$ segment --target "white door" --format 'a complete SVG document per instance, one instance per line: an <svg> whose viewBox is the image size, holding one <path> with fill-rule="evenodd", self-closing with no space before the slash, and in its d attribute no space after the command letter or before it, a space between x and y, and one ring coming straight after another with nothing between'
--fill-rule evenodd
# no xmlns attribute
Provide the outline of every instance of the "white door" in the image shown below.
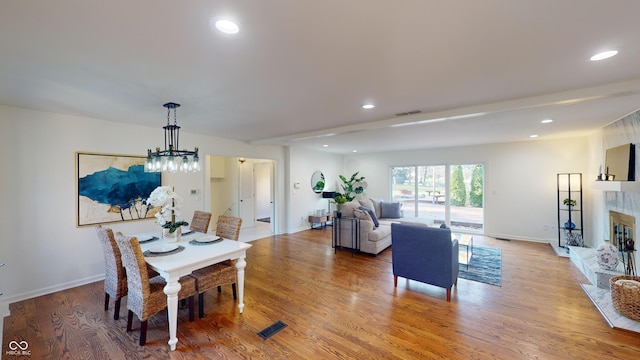
<svg viewBox="0 0 640 360"><path fill-rule="evenodd" d="M255 211L254 213L255 205L254 182L254 163L251 159L247 159L245 162L240 164L239 169L239 205L238 207L239 215L242 219L242 228L254 227L255 217Z"/></svg>

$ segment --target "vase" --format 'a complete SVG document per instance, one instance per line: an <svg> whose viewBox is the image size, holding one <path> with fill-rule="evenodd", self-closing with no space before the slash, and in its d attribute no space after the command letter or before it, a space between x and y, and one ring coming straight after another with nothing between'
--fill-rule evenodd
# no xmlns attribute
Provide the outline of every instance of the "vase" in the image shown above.
<svg viewBox="0 0 640 360"><path fill-rule="evenodd" d="M611 271L616 270L619 262L618 253L618 249L608 241L606 241L599 245L596 251L596 256L598 265L602 269Z"/></svg>
<svg viewBox="0 0 640 360"><path fill-rule="evenodd" d="M179 226L172 234L169 229L163 229L162 236L163 234L163 239L168 243L172 243L179 242L181 237L181 229Z"/></svg>

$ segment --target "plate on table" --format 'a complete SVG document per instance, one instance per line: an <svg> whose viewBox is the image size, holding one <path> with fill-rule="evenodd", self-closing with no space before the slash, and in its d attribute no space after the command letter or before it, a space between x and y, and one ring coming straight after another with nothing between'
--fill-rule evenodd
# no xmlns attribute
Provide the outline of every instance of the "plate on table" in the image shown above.
<svg viewBox="0 0 640 360"><path fill-rule="evenodd" d="M195 232L188 227L182 227L181 230L181 234L183 235L187 235L192 233Z"/></svg>
<svg viewBox="0 0 640 360"><path fill-rule="evenodd" d="M222 241L222 238L217 236L200 236L202 237L195 238L194 241L200 243L210 243L220 241Z"/></svg>
<svg viewBox="0 0 640 360"><path fill-rule="evenodd" d="M175 250L178 249L179 245L177 244L167 244L159 246L149 249L149 252L155 254L161 254L170 252Z"/></svg>
<svg viewBox="0 0 640 360"><path fill-rule="evenodd" d="M153 235L147 234L140 234L136 235L136 237L140 243L145 242L152 240L154 238Z"/></svg>

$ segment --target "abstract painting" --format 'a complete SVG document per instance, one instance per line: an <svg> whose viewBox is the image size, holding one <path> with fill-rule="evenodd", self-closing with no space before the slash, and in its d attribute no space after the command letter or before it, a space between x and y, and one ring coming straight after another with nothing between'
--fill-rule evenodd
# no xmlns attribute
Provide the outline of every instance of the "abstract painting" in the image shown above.
<svg viewBox="0 0 640 360"><path fill-rule="evenodd" d="M144 173L145 156L119 155L76 152L77 204L77 225L80 226L154 218L147 207L145 201L153 190L161 184L161 172Z"/></svg>

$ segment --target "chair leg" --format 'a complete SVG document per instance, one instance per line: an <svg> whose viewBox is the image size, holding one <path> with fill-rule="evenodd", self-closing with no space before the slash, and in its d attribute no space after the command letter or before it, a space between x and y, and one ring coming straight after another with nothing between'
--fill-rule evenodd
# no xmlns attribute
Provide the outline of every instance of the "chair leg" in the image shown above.
<svg viewBox="0 0 640 360"><path fill-rule="evenodd" d="M199 317L201 320L204 316L204 293L200 293L198 296L198 303Z"/></svg>
<svg viewBox="0 0 640 360"><path fill-rule="evenodd" d="M221 286L218 286L217 289L218 293L221 293Z"/></svg>
<svg viewBox="0 0 640 360"><path fill-rule="evenodd" d="M194 296L192 296L188 298L189 317L189 322L194 321Z"/></svg>
<svg viewBox="0 0 640 360"><path fill-rule="evenodd" d="M116 300L114 304L114 320L118 320L119 318L120 309L121 303L121 299L123 298L120 298Z"/></svg>
<svg viewBox="0 0 640 360"><path fill-rule="evenodd" d="M128 312L127 323L127 331L131 331L132 329L132 325L133 313L130 309Z"/></svg>
<svg viewBox="0 0 640 360"><path fill-rule="evenodd" d="M109 302L110 296L108 293L105 293L105 299L104 306L104 310L107 311L108 309Z"/></svg>
<svg viewBox="0 0 640 360"><path fill-rule="evenodd" d="M147 321L145 320L146 321L141 321L140 336L139 345L141 346L145 345L146 341L147 325Z"/></svg>
<svg viewBox="0 0 640 360"><path fill-rule="evenodd" d="M232 289L233 299L236 300L237 300L236 288L236 284L234 282L232 285Z"/></svg>
<svg viewBox="0 0 640 360"><path fill-rule="evenodd" d="M447 288L446 291L446 297L448 302L450 302L451 298L451 288Z"/></svg>
<svg viewBox="0 0 640 360"><path fill-rule="evenodd" d="M397 287L398 277L399 276L394 275L394 287Z"/></svg>

